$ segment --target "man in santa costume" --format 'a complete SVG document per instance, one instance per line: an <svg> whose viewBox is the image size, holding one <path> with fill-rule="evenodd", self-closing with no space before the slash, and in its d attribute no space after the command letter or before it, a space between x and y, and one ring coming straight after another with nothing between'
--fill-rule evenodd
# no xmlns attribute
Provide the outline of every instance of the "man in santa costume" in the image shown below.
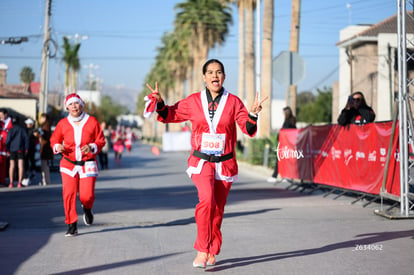
<svg viewBox="0 0 414 275"><path fill-rule="evenodd" d="M84 101L77 94L73 93L68 95L65 100L65 106L69 113L67 117L62 119L57 125L51 137L51 146L55 154L62 153L62 158L60 164L60 170L62 179L63 193L63 199L65 214L65 223L69 225L65 236L77 236L77 222L78 218L76 210L76 199L78 191L84 213L83 218L85 225L92 225L94 216L93 217L92 209L95 198L94 192L96 179L98 175L98 169L96 157L105 144L105 139L99 123L96 118L89 115L84 112Z"/></svg>
<svg viewBox="0 0 414 275"><path fill-rule="evenodd" d="M250 136L256 135L258 114L262 108L261 104L266 98L259 102L258 94L253 105L248 112L242 101L235 95L229 93L222 85L225 78L224 66L219 60L211 59L203 65L203 77L206 84L206 89L198 93L194 93L172 106L166 106L158 91L158 84L156 83L154 88L147 84L147 86L152 92L147 98L157 103L158 120L164 123L179 123L190 120L192 127L191 144L192 148L187 171L198 191L199 202L195 210L195 218L197 226L197 236L194 247L198 252L193 262L194 267L204 268L208 265L214 265L216 261L215 256L219 254L222 243L221 227L225 206L232 182L237 179L238 169L235 153L235 147L237 139L236 123L244 133ZM153 107L153 103L148 105ZM147 113L152 111L148 109Z"/></svg>
<svg viewBox="0 0 414 275"><path fill-rule="evenodd" d="M1 107L0 112L0 184L2 185L6 185L5 178L6 180L7 168L7 160L6 143L7 137L9 130L13 127L11 119L8 115L8 113L7 109Z"/></svg>

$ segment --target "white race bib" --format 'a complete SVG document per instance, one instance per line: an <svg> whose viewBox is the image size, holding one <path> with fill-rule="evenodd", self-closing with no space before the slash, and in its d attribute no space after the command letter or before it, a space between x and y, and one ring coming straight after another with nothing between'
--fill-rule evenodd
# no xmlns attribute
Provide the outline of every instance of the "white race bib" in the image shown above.
<svg viewBox="0 0 414 275"><path fill-rule="evenodd" d="M95 161L86 161L84 167L86 177L97 177L98 175L98 169L97 165Z"/></svg>
<svg viewBox="0 0 414 275"><path fill-rule="evenodd" d="M203 133L202 137L201 150L199 150L203 153L211 155L219 155L223 154L224 150L226 134L213 134Z"/></svg>

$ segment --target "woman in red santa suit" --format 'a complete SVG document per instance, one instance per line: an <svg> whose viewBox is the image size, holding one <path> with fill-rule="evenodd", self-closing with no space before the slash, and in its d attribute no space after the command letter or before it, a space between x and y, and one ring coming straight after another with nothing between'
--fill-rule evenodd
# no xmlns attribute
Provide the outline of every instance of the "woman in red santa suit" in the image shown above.
<svg viewBox="0 0 414 275"><path fill-rule="evenodd" d="M65 223L69 225L65 236L77 236L77 224L76 199L78 191L84 213L83 218L85 225L92 225L94 216L93 217L92 209L95 198L94 192L96 179L98 174L98 169L96 161L96 156L105 144L105 139L99 123L96 118L89 115L84 112L84 101L76 94L70 94L66 97L65 106L69 113L67 117L62 119L57 125L51 137L51 146L55 154L62 153L62 159L60 163L60 169L63 186L63 199L65 214Z"/></svg>
<svg viewBox="0 0 414 275"><path fill-rule="evenodd" d="M6 185L5 178L6 180L7 168L7 161L6 142L8 133L13 126L12 123L11 119L8 115L8 111L4 108L0 108L0 184L2 185Z"/></svg>
<svg viewBox="0 0 414 275"><path fill-rule="evenodd" d="M197 236L194 247L198 252L192 266L204 268L208 265L214 265L216 261L215 256L219 254L222 243L221 225L228 194L233 181L237 180L238 168L235 153L235 147L237 138L236 123L245 134L252 136L256 135L258 114L263 109L261 105L268 97L259 102L258 95L249 113L241 100L236 96L230 93L222 86L225 78L224 66L219 60L211 59L203 65L203 77L206 84L205 90L193 94L171 106L166 106L158 90L157 82L154 88L147 84L147 86L152 92L149 97L157 101L158 120L165 123L190 121L192 126L191 144L192 148L188 163L187 173L191 178L197 189L199 201L195 210L195 218L197 226Z"/></svg>

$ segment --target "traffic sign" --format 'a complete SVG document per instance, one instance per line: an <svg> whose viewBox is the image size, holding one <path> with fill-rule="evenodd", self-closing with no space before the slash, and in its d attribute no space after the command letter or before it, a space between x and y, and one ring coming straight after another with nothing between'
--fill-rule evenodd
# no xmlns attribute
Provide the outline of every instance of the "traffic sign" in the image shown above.
<svg viewBox="0 0 414 275"><path fill-rule="evenodd" d="M296 52L282 51L278 56L274 58L272 64L273 74L273 78L277 80L281 85L288 86L297 84L298 82L302 80L305 74L305 68L304 61L300 55Z"/></svg>

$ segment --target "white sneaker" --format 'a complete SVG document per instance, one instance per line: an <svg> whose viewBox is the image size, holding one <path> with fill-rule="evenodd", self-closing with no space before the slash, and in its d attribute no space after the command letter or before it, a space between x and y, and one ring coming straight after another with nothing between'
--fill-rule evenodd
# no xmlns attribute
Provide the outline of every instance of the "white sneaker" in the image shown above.
<svg viewBox="0 0 414 275"><path fill-rule="evenodd" d="M273 177L269 177L267 180L267 182L271 183L275 183L277 180L277 179Z"/></svg>
<svg viewBox="0 0 414 275"><path fill-rule="evenodd" d="M30 183L30 178L24 178L21 183L23 186L28 186Z"/></svg>

